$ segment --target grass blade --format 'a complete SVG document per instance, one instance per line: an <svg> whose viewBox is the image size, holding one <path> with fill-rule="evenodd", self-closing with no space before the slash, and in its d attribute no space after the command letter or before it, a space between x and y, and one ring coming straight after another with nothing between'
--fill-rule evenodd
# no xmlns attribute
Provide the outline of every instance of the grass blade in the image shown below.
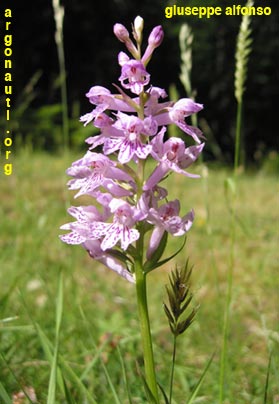
<svg viewBox="0 0 279 404"><path fill-rule="evenodd" d="M68 388L65 380L63 376L64 375L62 375L64 387L65 395L66 399L68 404L77 404L75 400L71 394Z"/></svg>
<svg viewBox="0 0 279 404"><path fill-rule="evenodd" d="M267 404L268 403L267 398L268 400L268 394L269 378L271 365L272 351L269 356L269 358L267 370L265 386L264 395L264 399L263 404Z"/></svg>
<svg viewBox="0 0 279 404"><path fill-rule="evenodd" d="M171 404L169 400L168 399L168 398L163 388L164 387L159 384L161 383L158 383L158 385L163 396L165 401L165 404Z"/></svg>
<svg viewBox="0 0 279 404"><path fill-rule="evenodd" d="M189 400L188 400L187 404L192 404L194 401L196 397L204 379L207 372L211 364L214 357L215 353L213 353L206 366L202 374L193 391L191 395Z"/></svg>
<svg viewBox="0 0 279 404"><path fill-rule="evenodd" d="M118 397L117 393L110 376L108 370L102 360L101 363L101 364L106 377L108 382L108 384L113 395L115 403L117 404L121 404L121 402Z"/></svg>
<svg viewBox="0 0 279 404"><path fill-rule="evenodd" d="M57 377L57 365L58 349L58 345L56 345L55 348L52 362L51 369L49 384L48 389L48 395L47 404L51 404L55 402L56 391Z"/></svg>
<svg viewBox="0 0 279 404"><path fill-rule="evenodd" d="M116 404L121 404L121 403L118 397L117 393L110 376L108 371L104 363L100 357L100 362L104 372L109 385L110 389L112 393ZM91 333L90 329L88 325L88 321L86 317L84 312L80 306L80 309L81 315L86 324L87 331L92 341L94 348L97 349L96 345Z"/></svg>
<svg viewBox="0 0 279 404"><path fill-rule="evenodd" d="M104 341L100 346L101 347L96 347L94 344L94 346L96 350L96 353L94 357L89 363L86 367L82 374L81 373L80 379L82 380L86 379L86 378L88 374L93 368L97 362L100 358L101 353L102 353L104 348L108 343L108 341Z"/></svg>
<svg viewBox="0 0 279 404"><path fill-rule="evenodd" d="M120 362L122 369L124 384L126 388L127 395L129 402L129 404L132 404L132 399L130 390L127 376L127 372L123 358L121 351L119 347L120 346L117 346L117 350L120 360Z"/></svg>
<svg viewBox="0 0 279 404"><path fill-rule="evenodd" d="M140 370L139 370L142 381L144 388L147 399L150 404L157 404L157 402L152 392L149 387L147 382L144 376Z"/></svg>
<svg viewBox="0 0 279 404"><path fill-rule="evenodd" d="M57 369L58 365L57 363L58 359L59 345L59 337L63 311L63 279L62 274L60 274L58 290L58 295L56 305L56 327L55 344L54 353L52 361L50 378L49 383L47 404L53 404L55 401L56 392L57 378Z"/></svg>
<svg viewBox="0 0 279 404"><path fill-rule="evenodd" d="M13 404L5 388L0 381L0 397L4 400L3 403L4 404Z"/></svg>
<svg viewBox="0 0 279 404"><path fill-rule="evenodd" d="M87 398L87 402L93 404L98 404L89 392L86 387L81 380L67 363L63 356L59 355L59 362L60 366L58 368L57 379L57 383L62 393L66 396L65 387L63 373L67 374L68 378L70 379L80 392L83 395ZM54 349L51 343L41 328L38 326L39 333L43 348L48 359L52 364L53 360L53 356L52 352Z"/></svg>

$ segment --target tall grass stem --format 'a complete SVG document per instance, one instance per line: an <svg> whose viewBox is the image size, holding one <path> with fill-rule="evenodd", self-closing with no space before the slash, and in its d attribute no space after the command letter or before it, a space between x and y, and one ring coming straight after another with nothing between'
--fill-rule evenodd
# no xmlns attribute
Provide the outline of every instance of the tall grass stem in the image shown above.
<svg viewBox="0 0 279 404"><path fill-rule="evenodd" d="M60 76L61 101L62 111L63 135L63 145L65 154L69 148L69 129L68 106L67 88L66 79L66 75L65 58L63 40L63 29L64 11L64 7L60 5L59 0L52 0L55 22L56 25L55 40L57 48Z"/></svg>
<svg viewBox="0 0 279 404"><path fill-rule="evenodd" d="M236 126L235 141L235 146L234 165L234 175L235 181L236 181L238 173L238 169L240 162L240 155L241 135L242 115L242 97L237 104Z"/></svg>
<svg viewBox="0 0 279 404"><path fill-rule="evenodd" d="M60 275L58 288L58 292L56 304L56 320L55 339L54 352L52 362L51 371L48 389L48 393L47 404L51 404L55 403L57 378L58 366L59 343L61 326L63 311L63 278L61 273Z"/></svg>
<svg viewBox="0 0 279 404"><path fill-rule="evenodd" d="M228 361L228 339L233 282L233 275L235 264L236 232L236 226L237 222L236 215L238 170L240 162L241 140L242 113L243 105L243 96L245 89L245 84L247 76L247 68L252 41L250 25L251 19L249 15L245 15L242 19L237 40L235 57L236 61L235 70L235 96L237 103L236 128L235 135L233 181L227 180L227 185L231 185L232 197L230 224L230 253L228 266L227 283L227 292L225 304L222 337L222 342L220 362L219 389L219 404L223 403L225 392L226 368ZM253 0L248 0L246 6L249 7L253 5Z"/></svg>

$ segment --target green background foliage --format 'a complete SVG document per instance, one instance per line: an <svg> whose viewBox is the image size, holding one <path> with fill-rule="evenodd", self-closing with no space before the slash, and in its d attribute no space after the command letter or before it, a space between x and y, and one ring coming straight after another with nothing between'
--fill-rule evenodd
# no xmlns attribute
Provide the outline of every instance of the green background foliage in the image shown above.
<svg viewBox="0 0 279 404"><path fill-rule="evenodd" d="M70 124L70 137L73 144L84 142L77 124L79 115L88 112L91 107L84 95L92 85L103 85L113 91L112 83L116 83L120 73L120 69L117 63L117 54L123 47L113 35L112 29L114 22L120 22L129 27L136 15L141 15L145 20L145 39L154 25L162 25L165 32L165 40L155 55L149 68L152 78L152 83L168 90L171 84L175 84L180 97L187 96L179 80L180 62L178 35L181 24L186 21L192 28L194 35L192 85L196 92L196 99L205 105L205 109L199 115L203 131L215 144L215 148L207 145L205 155L207 159L222 159L226 162L232 161L234 128L234 121L236 106L233 94L233 75L235 62L234 57L237 32L241 20L241 16L214 16L209 19L193 17L175 17L166 20L164 9L173 2L155 0L151 2L146 0L136 1L121 0L105 2L86 0L79 1L69 0L62 2L65 8L64 35L69 114L74 123ZM51 1L39 0L26 5L25 1L11 4L13 15L13 83L14 87L13 106L13 118L20 121L15 123L15 136L32 142L35 147L42 147L51 150L62 142L56 126L61 120L57 104L60 104L60 89L57 51L54 38L55 26ZM268 153L276 148L275 133L275 107L279 94L277 61L279 57L278 48L278 5L271 0L263 5L272 7L272 14L268 16L256 16L252 18L253 46L248 68L249 75L244 107L245 117L245 133L244 144L248 161L261 161ZM235 2L212 1L208 5L226 7ZM23 102L28 107L19 118L14 111L21 108ZM186 6L206 5L196 0L189 0ZM3 19L0 19L0 32L3 32ZM39 75L38 79L34 82L34 75ZM53 129L47 127L46 120ZM1 9L6 8L3 2ZM215 153L219 148L221 153ZM262 5L259 1L256 6Z"/></svg>

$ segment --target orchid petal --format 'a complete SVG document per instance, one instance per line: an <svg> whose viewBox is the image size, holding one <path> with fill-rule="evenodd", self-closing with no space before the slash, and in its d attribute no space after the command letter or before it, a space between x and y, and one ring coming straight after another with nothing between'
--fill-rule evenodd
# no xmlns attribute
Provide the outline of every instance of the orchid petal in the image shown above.
<svg viewBox="0 0 279 404"><path fill-rule="evenodd" d="M150 238L149 244L147 252L147 259L150 259L158 247L159 245L165 230L163 229L165 228L161 227L157 226L159 227L155 227Z"/></svg>

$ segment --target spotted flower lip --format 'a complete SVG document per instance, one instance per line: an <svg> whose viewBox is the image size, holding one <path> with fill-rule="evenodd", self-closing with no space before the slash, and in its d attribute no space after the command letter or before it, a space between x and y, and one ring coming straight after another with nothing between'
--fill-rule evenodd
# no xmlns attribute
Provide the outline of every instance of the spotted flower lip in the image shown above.
<svg viewBox="0 0 279 404"><path fill-rule="evenodd" d="M112 199L109 205L112 213L114 214L113 223L98 222L92 223L92 234L95 239L99 239L102 238L101 245L101 249L104 251L113 248L120 241L121 247L124 251L127 250L128 246L139 238L140 234L138 230L133 227L137 220L142 220L144 216L142 213L128 203L122 200Z"/></svg>
<svg viewBox="0 0 279 404"><path fill-rule="evenodd" d="M121 75L119 78L119 80L124 88L129 90L135 94L139 95L143 91L145 86L149 83L150 78L150 74L146 70L142 62L138 60L132 60L134 59L128 61L122 66Z"/></svg>
<svg viewBox="0 0 279 404"><path fill-rule="evenodd" d="M107 157L99 153L95 153L88 150L83 158L73 163L71 167L67 170L67 174L75 178L68 182L69 188L70 190L81 189L75 196L76 197L82 195L91 193L102 186L118 197L130 195L130 192L120 186L116 181L125 181L131 184L133 183L132 177L120 169L116 167L116 163L112 161Z"/></svg>
<svg viewBox="0 0 279 404"><path fill-rule="evenodd" d="M117 117L118 119L113 127L119 131L119 135L111 138L106 141L104 145L104 154L110 154L118 150L119 150L118 159L120 163L124 164L133 159L146 159L151 150L151 146L142 140L142 136L154 136L157 130L157 122L151 118L153 117L148 117L142 120L135 116L118 112Z"/></svg>
<svg viewBox="0 0 279 404"><path fill-rule="evenodd" d="M107 219L107 214L103 215L98 211L96 207L92 206L81 206L77 207L70 207L67 212L76 219L76 222L72 222L65 224L60 227L63 230L70 230L70 233L60 235L60 239L68 244L81 244L87 240L95 239L91 231L91 223L94 223L96 221L103 221Z"/></svg>

